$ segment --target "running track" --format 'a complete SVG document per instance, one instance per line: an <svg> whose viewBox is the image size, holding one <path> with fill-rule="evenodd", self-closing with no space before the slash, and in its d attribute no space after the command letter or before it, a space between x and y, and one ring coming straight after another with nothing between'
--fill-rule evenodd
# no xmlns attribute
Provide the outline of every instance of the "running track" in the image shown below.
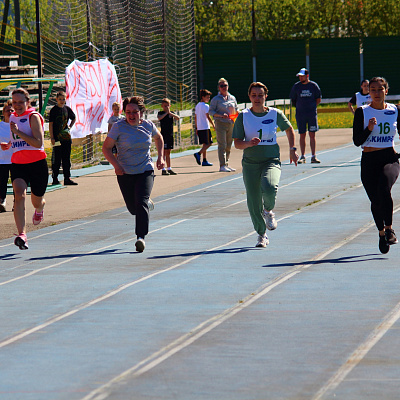
<svg viewBox="0 0 400 400"><path fill-rule="evenodd" d="M319 153L323 165L284 165L276 210L278 229L269 233L270 245L265 249L254 248L256 240L246 206L242 175L222 175L220 180L154 199L157 206L151 214L151 231L144 254L135 253L131 218L123 208L88 218L38 230L29 235L30 250L21 252L7 240L0 241L0 399L64 399L69 400L110 399L215 400L296 399L398 399L400 380L400 245L393 246L387 255L379 254L377 233L372 221L368 201L359 179L359 151L351 144ZM396 213L400 208L400 189L398 183L393 190ZM399 215L395 213L394 226L400 234Z"/></svg>

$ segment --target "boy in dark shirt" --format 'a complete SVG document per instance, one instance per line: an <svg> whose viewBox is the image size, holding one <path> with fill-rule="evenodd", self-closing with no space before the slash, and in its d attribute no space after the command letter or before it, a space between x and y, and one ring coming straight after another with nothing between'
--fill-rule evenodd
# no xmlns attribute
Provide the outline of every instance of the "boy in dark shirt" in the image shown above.
<svg viewBox="0 0 400 400"><path fill-rule="evenodd" d="M52 163L52 171L53 185L61 184L58 179L59 170L62 162L62 164L64 179L64 185L77 185L77 183L71 180L70 177L71 162L70 161L72 140L71 139L70 130L74 124L76 118L74 113L71 108L65 105L66 101L66 96L65 92L61 91L57 93L56 98L57 104L50 111L49 126L49 130L52 146L53 144ZM71 120L69 127L67 123Z"/></svg>
<svg viewBox="0 0 400 400"><path fill-rule="evenodd" d="M173 129L173 123L174 119L179 121L179 116L175 114L170 111L170 101L168 98L164 98L161 103L162 111L158 112L158 119L160 123L161 129L161 133L163 137L164 141L164 156L167 169L163 168L162 175L177 175L171 168L170 153L174 146Z"/></svg>

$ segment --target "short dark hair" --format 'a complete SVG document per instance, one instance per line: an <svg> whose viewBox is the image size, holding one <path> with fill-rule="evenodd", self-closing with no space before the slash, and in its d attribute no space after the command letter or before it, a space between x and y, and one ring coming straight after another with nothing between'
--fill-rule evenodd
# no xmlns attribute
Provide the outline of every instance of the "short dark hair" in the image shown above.
<svg viewBox="0 0 400 400"><path fill-rule="evenodd" d="M382 84L386 89L387 90L389 89L389 85L386 79L382 77L374 77L369 81L369 85L370 87L372 83L378 82L382 83Z"/></svg>
<svg viewBox="0 0 400 400"><path fill-rule="evenodd" d="M57 91L56 98L57 98L61 96L66 96L66 93L63 91L59 91L58 93Z"/></svg>
<svg viewBox="0 0 400 400"><path fill-rule="evenodd" d="M363 83L367 82L365 83L369 83L369 80L367 79L363 79L360 84L360 87Z"/></svg>
<svg viewBox="0 0 400 400"><path fill-rule="evenodd" d="M264 90L264 94L267 95L268 93L268 88L263 83L259 82L254 82L250 84L248 91L248 95L250 95L251 91L251 89L255 87L262 88Z"/></svg>
<svg viewBox="0 0 400 400"><path fill-rule="evenodd" d="M144 112L146 109L144 102L144 98L141 96L131 96L133 97L128 97L124 99L123 104L123 109L125 113L126 109L126 108L128 104L134 104L138 105L140 112Z"/></svg>
<svg viewBox="0 0 400 400"><path fill-rule="evenodd" d="M201 89L200 92L200 100L204 97L209 96L207 95L211 96L212 94L213 93L206 89Z"/></svg>

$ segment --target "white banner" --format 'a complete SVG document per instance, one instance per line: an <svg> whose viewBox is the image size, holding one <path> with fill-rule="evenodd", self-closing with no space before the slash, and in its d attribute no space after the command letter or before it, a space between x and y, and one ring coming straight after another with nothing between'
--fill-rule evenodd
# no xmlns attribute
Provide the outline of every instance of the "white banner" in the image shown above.
<svg viewBox="0 0 400 400"><path fill-rule="evenodd" d="M96 132L107 132L108 128L107 122L112 113L112 105L115 101L122 105L122 98L117 76L114 66L106 58L91 62L81 62L76 60L69 65L66 69L66 90L67 104L74 112L76 116L76 121L71 131L72 138L81 138Z"/></svg>

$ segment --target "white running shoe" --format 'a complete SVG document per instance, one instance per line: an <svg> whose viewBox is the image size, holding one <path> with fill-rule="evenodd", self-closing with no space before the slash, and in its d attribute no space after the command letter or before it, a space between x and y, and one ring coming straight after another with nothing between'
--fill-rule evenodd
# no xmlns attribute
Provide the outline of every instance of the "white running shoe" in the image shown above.
<svg viewBox="0 0 400 400"><path fill-rule="evenodd" d="M236 169L231 167L227 165L225 166L232 172L236 171Z"/></svg>
<svg viewBox="0 0 400 400"><path fill-rule="evenodd" d="M136 251L141 253L142 252L144 251L145 247L145 243L144 239L140 238L138 238L135 244L136 250Z"/></svg>
<svg viewBox="0 0 400 400"><path fill-rule="evenodd" d="M229 168L225 165L224 165L220 167L219 172L231 172L231 169Z"/></svg>
<svg viewBox="0 0 400 400"><path fill-rule="evenodd" d="M0 213L5 212L6 212L6 199L4 199L4 200L0 198Z"/></svg>
<svg viewBox="0 0 400 400"><path fill-rule="evenodd" d="M266 234L262 235L264 236L259 235L257 241L255 248L256 247L261 247L265 248L269 243L269 240Z"/></svg>
<svg viewBox="0 0 400 400"><path fill-rule="evenodd" d="M154 210L155 206L154 207L154 202L150 199L152 198L149 198L148 203L148 207L149 211L150 211Z"/></svg>
<svg viewBox="0 0 400 400"><path fill-rule="evenodd" d="M268 230L275 230L277 227L277 222L275 218L275 214L271 211L264 210L263 212L263 216L265 220L266 224Z"/></svg>

